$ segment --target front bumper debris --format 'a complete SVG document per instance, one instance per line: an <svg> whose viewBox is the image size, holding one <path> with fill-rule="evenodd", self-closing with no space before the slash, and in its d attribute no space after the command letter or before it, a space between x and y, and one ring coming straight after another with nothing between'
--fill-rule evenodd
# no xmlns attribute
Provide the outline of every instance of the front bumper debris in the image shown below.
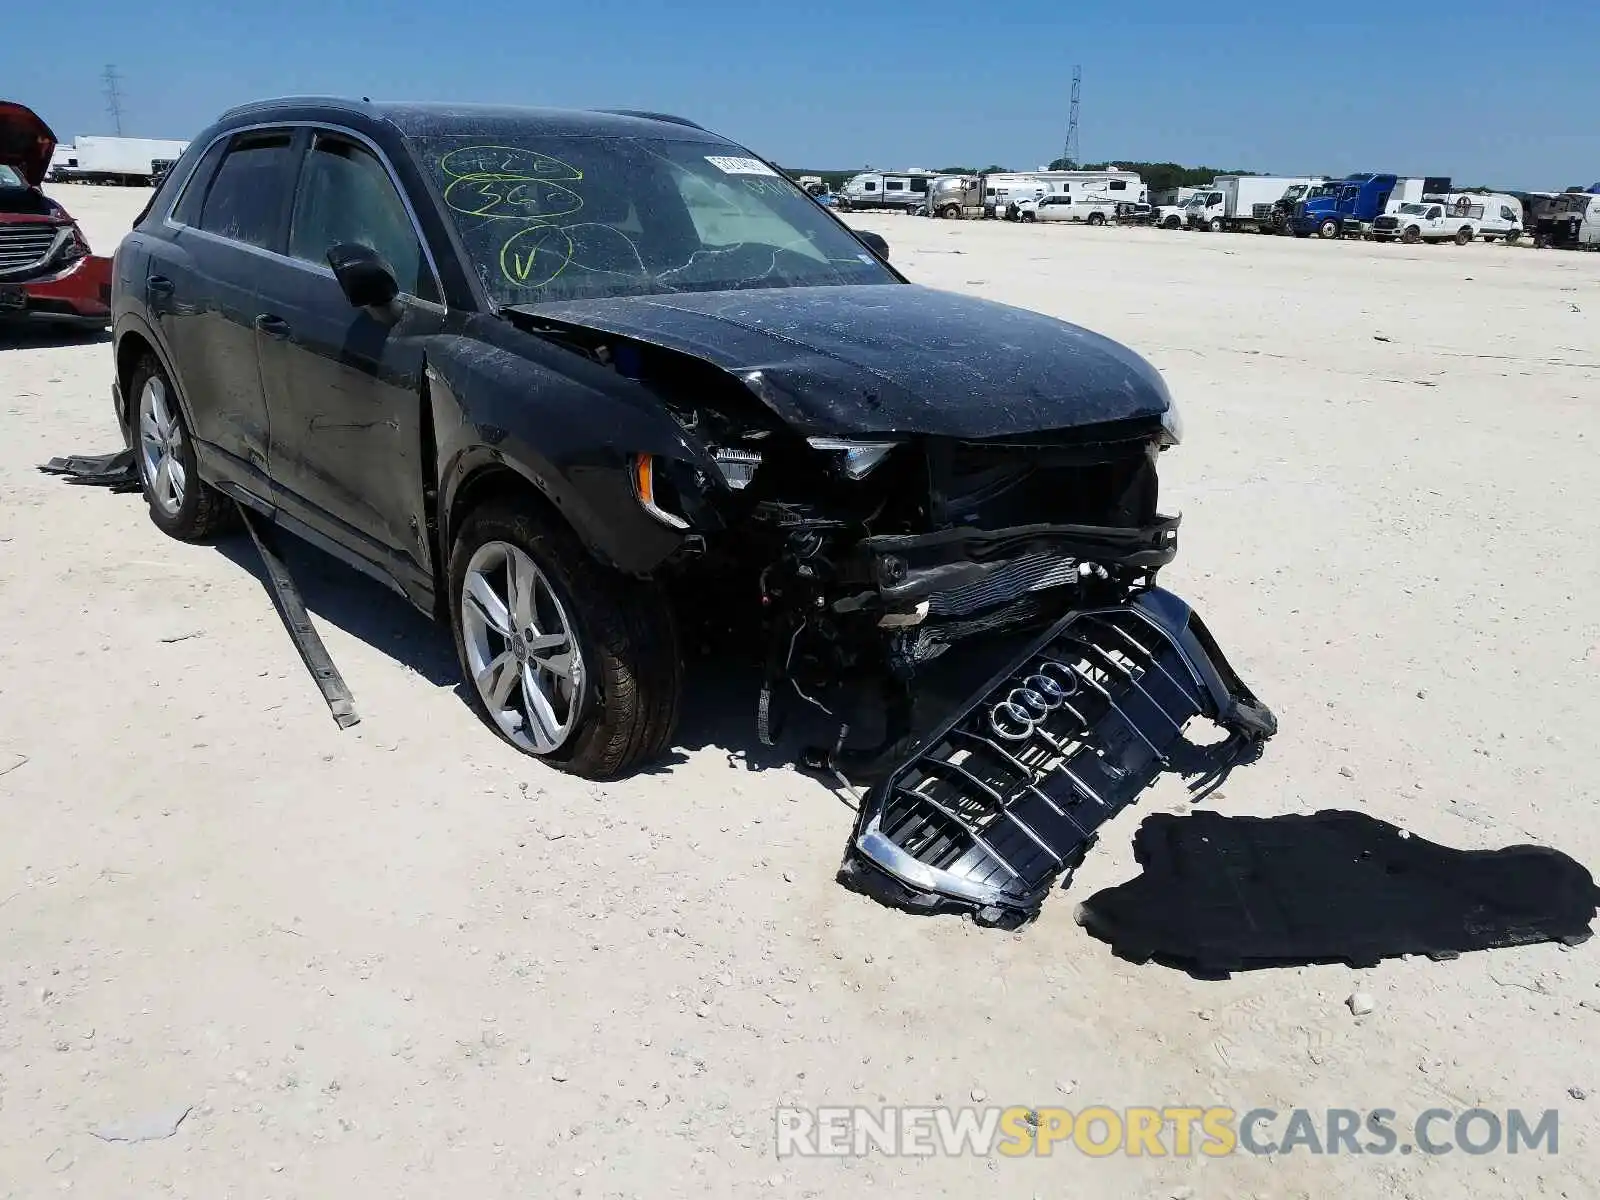
<svg viewBox="0 0 1600 1200"><path fill-rule="evenodd" d="M1062 618L897 765L863 800L839 881L891 905L914 911L971 912L980 923L1014 927L1032 918L1057 879L1074 868L1095 839L1096 830L1135 800L1167 768L1214 783L1234 765L1253 757L1278 724L1232 670L1201 621L1179 597L1152 587L1119 606L1075 611ZM1183 737L1187 722L1203 714L1227 732L1226 739L1201 747Z"/></svg>

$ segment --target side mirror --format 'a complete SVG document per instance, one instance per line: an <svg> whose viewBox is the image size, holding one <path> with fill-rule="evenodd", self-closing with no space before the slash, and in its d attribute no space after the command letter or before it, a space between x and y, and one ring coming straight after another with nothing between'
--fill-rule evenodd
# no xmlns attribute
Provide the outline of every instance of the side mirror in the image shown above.
<svg viewBox="0 0 1600 1200"><path fill-rule="evenodd" d="M858 239L866 245L875 254L884 261L888 261L890 256L888 244L882 236L874 232L861 230L853 230Z"/></svg>
<svg viewBox="0 0 1600 1200"><path fill-rule="evenodd" d="M392 270L380 255L367 246L354 243L342 243L329 248L326 259L351 306L387 312L400 292Z"/></svg>

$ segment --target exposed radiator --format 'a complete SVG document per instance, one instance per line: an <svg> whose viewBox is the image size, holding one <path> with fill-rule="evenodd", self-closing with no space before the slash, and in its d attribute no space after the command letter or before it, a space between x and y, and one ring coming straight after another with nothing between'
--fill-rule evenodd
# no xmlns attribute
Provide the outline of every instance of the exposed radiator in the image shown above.
<svg viewBox="0 0 1600 1200"><path fill-rule="evenodd" d="M938 617L954 616L963 617L1006 602L1024 594L1076 582L1080 575L1076 560L1039 552L1016 559L988 573L981 581L930 596L930 615Z"/></svg>

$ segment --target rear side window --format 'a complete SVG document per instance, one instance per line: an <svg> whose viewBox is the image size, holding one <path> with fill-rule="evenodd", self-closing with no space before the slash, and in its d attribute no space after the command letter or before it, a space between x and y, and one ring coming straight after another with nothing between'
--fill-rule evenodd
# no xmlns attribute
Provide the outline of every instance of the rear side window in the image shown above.
<svg viewBox="0 0 1600 1200"><path fill-rule="evenodd" d="M307 157L297 191L291 224L288 253L294 258L326 266L329 248L342 243L358 243L376 251L390 266L403 293L434 301L438 297L411 218L383 162L367 148L344 138L319 134Z"/></svg>
<svg viewBox="0 0 1600 1200"><path fill-rule="evenodd" d="M207 183L228 146L228 139L224 138L212 145L205 153L198 166L184 185L184 189L173 209L172 219L180 224L197 225L207 191Z"/></svg>
<svg viewBox="0 0 1600 1200"><path fill-rule="evenodd" d="M242 134L232 141L208 190L200 215L199 227L223 237L271 250L283 208L283 188L289 178L291 133Z"/></svg>
<svg viewBox="0 0 1600 1200"><path fill-rule="evenodd" d="M1116 191L1122 191L1127 189L1127 182L1124 180L1114 180L1109 183L1109 190Z"/></svg>

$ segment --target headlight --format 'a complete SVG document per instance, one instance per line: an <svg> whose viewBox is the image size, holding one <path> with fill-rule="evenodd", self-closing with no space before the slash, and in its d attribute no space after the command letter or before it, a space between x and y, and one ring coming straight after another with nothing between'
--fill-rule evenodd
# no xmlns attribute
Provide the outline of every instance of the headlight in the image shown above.
<svg viewBox="0 0 1600 1200"><path fill-rule="evenodd" d="M1163 432L1160 440L1163 446L1177 445L1182 442L1183 434L1183 423L1175 402L1169 398L1168 408L1161 415L1161 425Z"/></svg>
<svg viewBox="0 0 1600 1200"><path fill-rule="evenodd" d="M892 441L861 441L830 437L814 437L806 439L813 449L836 454L842 470L850 479L860 479L876 468L899 443Z"/></svg>
<svg viewBox="0 0 1600 1200"><path fill-rule="evenodd" d="M68 235L59 248L56 256L58 263L72 263L89 255L89 248L77 226L69 227Z"/></svg>

